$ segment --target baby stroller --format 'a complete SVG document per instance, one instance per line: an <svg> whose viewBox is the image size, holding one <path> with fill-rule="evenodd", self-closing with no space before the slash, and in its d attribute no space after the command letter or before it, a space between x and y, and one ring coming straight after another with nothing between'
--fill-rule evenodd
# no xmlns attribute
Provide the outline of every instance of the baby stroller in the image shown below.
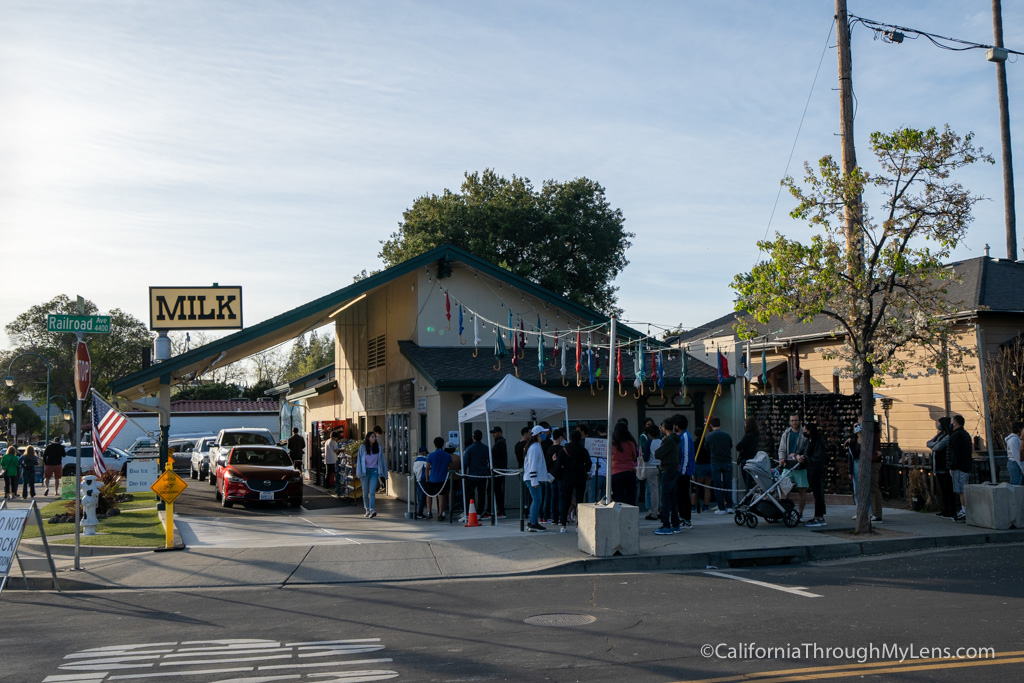
<svg viewBox="0 0 1024 683"><path fill-rule="evenodd" d="M791 473L793 469L784 469L780 475L772 469L768 454L760 450L755 456L744 464L743 469L753 478L755 485L744 497L735 508L734 522L740 526L745 525L752 529L757 527L759 516L770 522L782 520L786 527L796 527L799 522L799 515L792 501L784 497L792 487Z"/></svg>

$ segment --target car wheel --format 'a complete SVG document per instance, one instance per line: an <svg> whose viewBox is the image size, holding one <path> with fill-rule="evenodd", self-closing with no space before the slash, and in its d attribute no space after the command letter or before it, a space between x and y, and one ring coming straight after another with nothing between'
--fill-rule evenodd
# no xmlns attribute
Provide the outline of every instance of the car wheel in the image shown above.
<svg viewBox="0 0 1024 683"><path fill-rule="evenodd" d="M219 488L215 488L215 500L220 501L222 497Z"/></svg>
<svg viewBox="0 0 1024 683"><path fill-rule="evenodd" d="M190 469L189 473L190 479L196 480L198 477L193 466L190 463Z"/></svg>
<svg viewBox="0 0 1024 683"><path fill-rule="evenodd" d="M209 475L209 484L212 486L216 486L216 477L214 472L211 468Z"/></svg>
<svg viewBox="0 0 1024 683"><path fill-rule="evenodd" d="M220 499L222 507L227 508L231 508L234 504L228 500L227 496L221 494Z"/></svg>

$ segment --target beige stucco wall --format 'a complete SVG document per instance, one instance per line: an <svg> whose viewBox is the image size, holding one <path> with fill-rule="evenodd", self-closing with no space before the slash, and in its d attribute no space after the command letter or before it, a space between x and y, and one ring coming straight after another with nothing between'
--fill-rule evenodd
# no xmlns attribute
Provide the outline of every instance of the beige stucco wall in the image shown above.
<svg viewBox="0 0 1024 683"><path fill-rule="evenodd" d="M893 398L888 424L892 440L898 442L904 451L926 451L926 442L935 434L935 420L945 414L944 386L942 373L935 368L922 366L919 361L911 360L904 377L884 377L885 383L875 389L875 393ZM969 357L966 368L951 368L949 375L950 410L952 414L962 414L965 418L967 431L981 440L982 448L987 446L985 432L981 378L978 359ZM810 375L810 388L812 393L832 392L835 361L823 359L820 349L840 342L815 340L797 343L801 369ZM986 316L982 321L982 342L987 354L997 353L1000 344L1024 332L1024 322L1019 315ZM976 351L977 343L973 324L959 327L959 343ZM767 352L768 362L791 359L789 349L781 348ZM851 394L855 391L854 380L848 377L839 377L840 393ZM886 424L881 401L877 401L875 411L885 430ZM793 382L790 375L792 394L805 390L805 381ZM993 443L996 450L1002 447L1002 435L994 434ZM792 373L791 363L787 372Z"/></svg>

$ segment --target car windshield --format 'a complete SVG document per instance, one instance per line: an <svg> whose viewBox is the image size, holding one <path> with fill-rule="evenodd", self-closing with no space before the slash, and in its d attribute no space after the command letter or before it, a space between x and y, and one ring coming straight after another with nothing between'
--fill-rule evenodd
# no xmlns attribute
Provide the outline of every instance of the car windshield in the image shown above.
<svg viewBox="0 0 1024 683"><path fill-rule="evenodd" d="M239 449L237 448L232 451L230 460L231 464L240 465L275 466L292 466L292 462L285 452L278 450L248 449Z"/></svg>
<svg viewBox="0 0 1024 683"><path fill-rule="evenodd" d="M228 433L223 435L222 445L232 446L241 445L271 445L271 441L264 435L259 433Z"/></svg>
<svg viewBox="0 0 1024 683"><path fill-rule="evenodd" d="M209 438L203 440L197 450L208 451L213 444L215 443L216 439L214 438Z"/></svg>

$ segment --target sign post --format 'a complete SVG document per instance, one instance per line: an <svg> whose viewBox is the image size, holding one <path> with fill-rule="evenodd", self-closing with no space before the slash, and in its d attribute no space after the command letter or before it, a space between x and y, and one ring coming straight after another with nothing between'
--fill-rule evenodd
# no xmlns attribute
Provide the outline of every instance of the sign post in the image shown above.
<svg viewBox="0 0 1024 683"><path fill-rule="evenodd" d="M165 527L165 550L175 549L173 534L173 502L187 487L187 483L173 471L173 457L168 457L165 471L159 476L151 488L166 504Z"/></svg>

